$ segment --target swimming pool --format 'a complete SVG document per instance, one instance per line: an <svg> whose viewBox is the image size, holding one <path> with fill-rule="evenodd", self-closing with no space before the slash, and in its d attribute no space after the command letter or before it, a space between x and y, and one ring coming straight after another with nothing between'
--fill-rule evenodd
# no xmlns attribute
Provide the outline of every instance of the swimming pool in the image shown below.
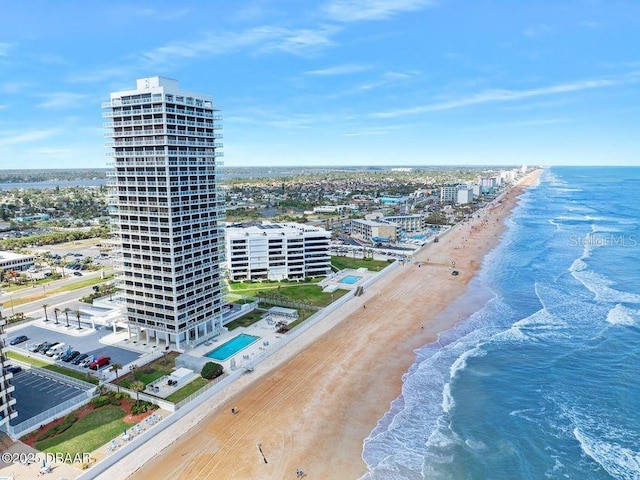
<svg viewBox="0 0 640 480"><path fill-rule="evenodd" d="M352 275L348 275L339 280L339 283L350 284L354 284L362 278L361 276Z"/></svg>
<svg viewBox="0 0 640 480"><path fill-rule="evenodd" d="M256 341L261 337L245 334L241 334L226 342L220 346L210 351L203 356L213 359L223 361L227 359L250 345Z"/></svg>

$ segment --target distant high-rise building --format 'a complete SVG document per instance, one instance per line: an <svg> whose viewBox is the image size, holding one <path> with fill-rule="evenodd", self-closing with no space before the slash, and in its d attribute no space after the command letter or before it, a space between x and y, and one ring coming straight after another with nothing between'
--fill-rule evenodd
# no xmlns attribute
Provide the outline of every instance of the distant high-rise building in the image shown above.
<svg viewBox="0 0 640 480"><path fill-rule="evenodd" d="M136 333L138 341L175 343L179 349L184 342L194 345L218 334L221 327L222 289L219 263L224 259L224 194L218 187L220 181L219 162L221 144L217 143L220 118L210 96L181 91L176 80L160 77L137 79L137 89L111 93L109 102L104 103L107 133L113 140L107 144L114 169L110 174L110 203L114 233L121 243L118 270L118 280L130 334Z"/></svg>
<svg viewBox="0 0 640 480"><path fill-rule="evenodd" d="M0 429L6 429L6 425L9 423L10 419L15 418L17 414L13 407L15 405L16 401L11 395L15 388L9 381L14 375L10 372L6 371L5 367L6 359L3 349L5 340L4 327L7 321L3 319L0 312Z"/></svg>

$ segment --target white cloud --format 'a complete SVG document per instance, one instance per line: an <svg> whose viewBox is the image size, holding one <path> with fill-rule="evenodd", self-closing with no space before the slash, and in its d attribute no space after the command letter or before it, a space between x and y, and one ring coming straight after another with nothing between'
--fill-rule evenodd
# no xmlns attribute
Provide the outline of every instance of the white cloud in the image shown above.
<svg viewBox="0 0 640 480"><path fill-rule="evenodd" d="M368 66L355 64L346 64L344 65L340 65L329 67L322 69L313 70L305 72L306 75L319 76L332 76L347 75L364 71L368 70L372 67Z"/></svg>
<svg viewBox="0 0 640 480"><path fill-rule="evenodd" d="M478 93L473 95L442 102L419 106L406 109L400 109L372 114L377 118L392 118L429 112L450 110L475 105L499 102L506 102L519 100L529 98L575 92L585 90L604 88L619 85L619 81L603 79L587 80L527 90L490 90Z"/></svg>
<svg viewBox="0 0 640 480"><path fill-rule="evenodd" d="M551 32L552 28L546 24L538 24L530 26L523 32L525 36L533 38L534 37L538 37Z"/></svg>
<svg viewBox="0 0 640 480"><path fill-rule="evenodd" d="M380 128L376 129L372 129L350 132L346 132L342 135L348 137L363 136L375 136L386 135L390 133L390 130L385 128Z"/></svg>
<svg viewBox="0 0 640 480"><path fill-rule="evenodd" d="M163 21L179 19L188 15L192 11L187 8L174 9L165 7L156 9L156 8L145 7L136 5L120 5L113 7L109 6L110 13L114 16L129 17L133 16L154 19Z"/></svg>
<svg viewBox="0 0 640 480"><path fill-rule="evenodd" d="M342 22L351 22L373 20L381 20L389 18L400 13L414 11L435 5L436 0L331 0L324 8L325 12L330 19Z"/></svg>
<svg viewBox="0 0 640 480"><path fill-rule="evenodd" d="M580 22L580 26L590 29L599 29L602 25L598 22L589 20L585 20Z"/></svg>
<svg viewBox="0 0 640 480"><path fill-rule="evenodd" d="M0 42L0 57L4 56L8 56L8 53L12 46L10 43L2 42Z"/></svg>
<svg viewBox="0 0 640 480"><path fill-rule="evenodd" d="M47 99L36 106L40 108L51 109L78 106L86 99L90 98L90 96L86 94L80 94L68 92L55 92L51 93L39 95Z"/></svg>
<svg viewBox="0 0 640 480"><path fill-rule="evenodd" d="M33 84L28 82L14 81L8 81L0 84L0 92L4 93L11 94L19 93L27 88Z"/></svg>
<svg viewBox="0 0 640 480"><path fill-rule="evenodd" d="M473 127L467 128L464 130L485 130L498 129L511 128L530 127L550 125L571 123L573 120L569 118L551 118L547 119L537 119L514 121L474 125Z"/></svg>
<svg viewBox="0 0 640 480"><path fill-rule="evenodd" d="M29 131L0 131L0 147L4 147L6 146L34 142L48 138L59 133L59 129L37 129Z"/></svg>
<svg viewBox="0 0 640 480"><path fill-rule="evenodd" d="M299 55L303 55L334 43L331 37L339 29L329 26L325 26L314 29L290 29L273 26L261 26L237 33L231 32L218 32L208 34L197 40L170 43L141 54L143 58L154 65L161 65L178 59L220 55L233 53L246 48L254 48L257 53L268 53L276 51L282 51Z"/></svg>
<svg viewBox="0 0 640 480"><path fill-rule="evenodd" d="M100 67L88 72L75 74L70 75L67 79L69 82L76 83L86 83L101 82L115 78L127 78L132 76L133 67L120 66L122 67Z"/></svg>

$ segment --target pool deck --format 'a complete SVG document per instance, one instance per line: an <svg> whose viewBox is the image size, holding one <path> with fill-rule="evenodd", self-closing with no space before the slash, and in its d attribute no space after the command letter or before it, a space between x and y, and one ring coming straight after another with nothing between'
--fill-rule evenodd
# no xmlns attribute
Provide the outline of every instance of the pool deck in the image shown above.
<svg viewBox="0 0 640 480"><path fill-rule="evenodd" d="M354 290L355 289L364 282L373 276L374 276L379 272L372 272L365 268L359 269L344 269L329 276L322 280L319 284L324 289L328 288L333 289L338 288L350 290ZM353 283L347 283L340 281L343 279L350 276L359 277L357 281Z"/></svg>
<svg viewBox="0 0 640 480"><path fill-rule="evenodd" d="M252 360L257 355L261 354L265 350L270 348L278 342L284 335L277 333L275 325L270 325L266 319L262 319L248 327L239 327L231 331L226 331L213 339L187 352L190 356L203 357L209 352L213 350L242 333L259 337L259 339L253 343L225 360L210 360L222 365L226 371L232 371L231 364L235 358L236 369L241 368ZM263 342L269 342L266 347Z"/></svg>

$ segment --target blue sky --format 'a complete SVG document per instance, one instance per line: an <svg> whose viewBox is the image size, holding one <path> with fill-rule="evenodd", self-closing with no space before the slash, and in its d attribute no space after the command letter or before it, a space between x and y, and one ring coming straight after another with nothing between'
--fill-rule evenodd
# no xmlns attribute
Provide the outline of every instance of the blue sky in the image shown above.
<svg viewBox="0 0 640 480"><path fill-rule="evenodd" d="M135 78L160 75L178 79L183 90L212 94L223 115L224 161L226 166L314 165L569 164L640 164L640 2L619 0L528 1L511 0L313 0L107 1L0 1L0 168L62 168L106 166L101 105L113 90L135 88Z"/></svg>

